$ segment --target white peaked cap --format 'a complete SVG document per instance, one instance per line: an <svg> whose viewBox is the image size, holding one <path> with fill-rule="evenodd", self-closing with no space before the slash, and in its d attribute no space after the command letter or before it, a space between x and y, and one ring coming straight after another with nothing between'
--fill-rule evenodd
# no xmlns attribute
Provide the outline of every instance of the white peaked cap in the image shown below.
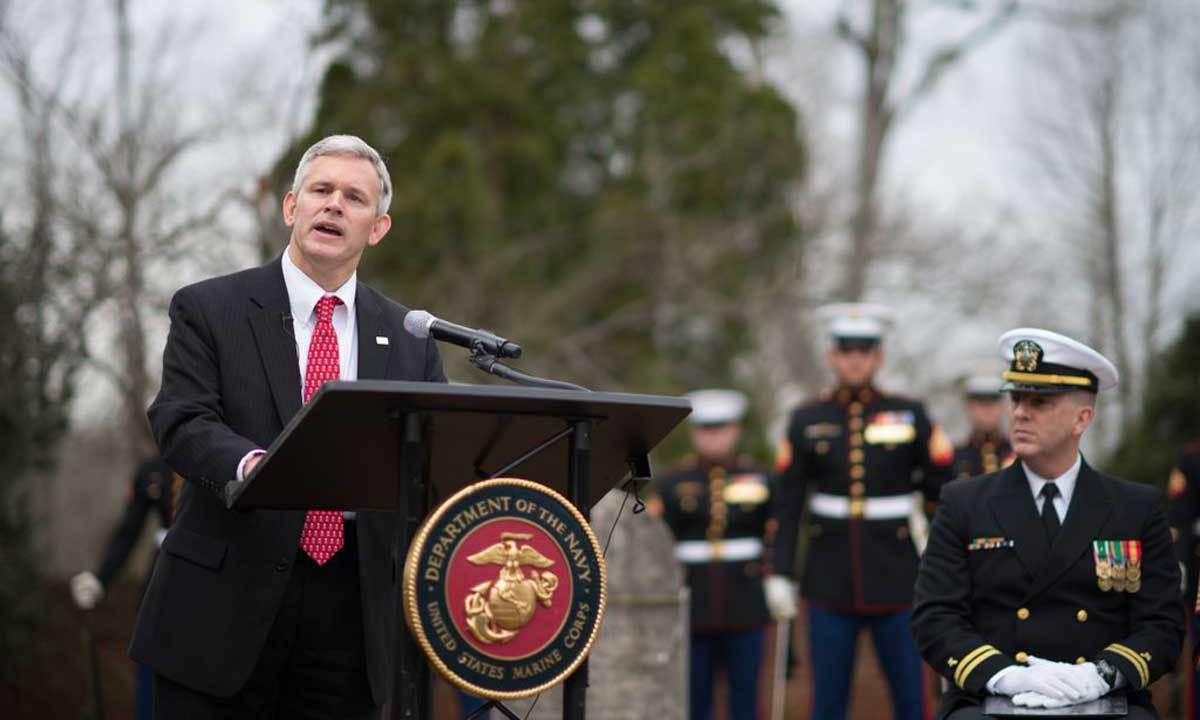
<svg viewBox="0 0 1200 720"><path fill-rule="evenodd" d="M830 335L835 339L849 339L856 338L880 340L895 322L895 314L890 307L871 303L833 303L818 308L816 312L818 318L828 325Z"/></svg>
<svg viewBox="0 0 1200 720"><path fill-rule="evenodd" d="M1119 372L1112 362L1091 347L1061 334L1038 328L1017 328L1004 333L999 340L999 349L1002 358L1011 363L1010 369L1003 374L1006 384L1003 390L1059 392L1075 389L1096 392L1115 388L1119 381Z"/></svg>
<svg viewBox="0 0 1200 720"><path fill-rule="evenodd" d="M745 414L748 403L746 396L741 392L730 389L702 389L687 393L687 397L691 400L693 409L689 419L692 425L723 425L740 421Z"/></svg>

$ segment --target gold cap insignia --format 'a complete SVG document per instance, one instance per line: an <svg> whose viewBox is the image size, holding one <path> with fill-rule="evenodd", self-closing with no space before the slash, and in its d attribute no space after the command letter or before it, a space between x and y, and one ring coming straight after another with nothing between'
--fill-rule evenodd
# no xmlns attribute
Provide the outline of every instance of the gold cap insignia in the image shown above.
<svg viewBox="0 0 1200 720"><path fill-rule="evenodd" d="M1032 372L1036 371L1043 355L1043 350L1037 343L1031 340L1022 340L1014 346L1014 369L1021 372Z"/></svg>

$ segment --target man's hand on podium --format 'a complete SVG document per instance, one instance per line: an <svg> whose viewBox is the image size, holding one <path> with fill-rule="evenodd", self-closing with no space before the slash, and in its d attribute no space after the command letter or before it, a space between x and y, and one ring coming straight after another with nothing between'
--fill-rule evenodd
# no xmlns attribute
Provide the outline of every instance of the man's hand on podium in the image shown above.
<svg viewBox="0 0 1200 720"><path fill-rule="evenodd" d="M254 468L261 460L265 453L256 450L256 453L249 456L245 461L241 478L238 478L243 481L250 476Z"/></svg>

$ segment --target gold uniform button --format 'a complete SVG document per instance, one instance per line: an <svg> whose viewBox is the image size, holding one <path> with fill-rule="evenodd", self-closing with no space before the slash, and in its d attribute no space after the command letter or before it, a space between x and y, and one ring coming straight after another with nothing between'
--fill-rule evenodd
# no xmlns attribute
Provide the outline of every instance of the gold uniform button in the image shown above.
<svg viewBox="0 0 1200 720"><path fill-rule="evenodd" d="M864 493L865 488L864 483L860 482L855 482L850 485L850 494L855 497L860 496Z"/></svg>
<svg viewBox="0 0 1200 720"><path fill-rule="evenodd" d="M1029 657L1027 653L1023 651L1015 653L1014 659L1019 663L1026 663Z"/></svg>
<svg viewBox="0 0 1200 720"><path fill-rule="evenodd" d="M861 417L853 417L848 421L848 426L851 430L856 432L862 429L863 425L863 421Z"/></svg>
<svg viewBox="0 0 1200 720"><path fill-rule="evenodd" d="M1030 611L1026 608L1022 607L1017 611L1016 615L1019 620L1027 620L1030 616Z"/></svg>
<svg viewBox="0 0 1200 720"><path fill-rule="evenodd" d="M849 460L853 463L861 463L864 458L864 453L861 448L855 448L850 451L849 456Z"/></svg>
<svg viewBox="0 0 1200 720"><path fill-rule="evenodd" d="M1088 617L1086 610L1080 609L1076 615L1077 620L1082 623L1087 621Z"/></svg>
<svg viewBox="0 0 1200 720"><path fill-rule="evenodd" d="M850 477L855 480L859 480L863 478L865 474L865 470L863 466L859 465L852 465L849 471Z"/></svg>
<svg viewBox="0 0 1200 720"><path fill-rule="evenodd" d="M900 540L906 540L909 536L909 530L907 526L903 525L897 529L897 538Z"/></svg>
<svg viewBox="0 0 1200 720"><path fill-rule="evenodd" d="M848 407L849 412L854 415L860 415L863 410L863 405L859 402L851 402Z"/></svg>
<svg viewBox="0 0 1200 720"><path fill-rule="evenodd" d="M1075 663L1075 664L1080 665L1085 663L1086 661L1084 657L1081 656L1076 658Z"/></svg>
<svg viewBox="0 0 1200 720"><path fill-rule="evenodd" d="M850 435L849 440L851 447L855 448L860 447L863 443L863 436L857 433Z"/></svg>

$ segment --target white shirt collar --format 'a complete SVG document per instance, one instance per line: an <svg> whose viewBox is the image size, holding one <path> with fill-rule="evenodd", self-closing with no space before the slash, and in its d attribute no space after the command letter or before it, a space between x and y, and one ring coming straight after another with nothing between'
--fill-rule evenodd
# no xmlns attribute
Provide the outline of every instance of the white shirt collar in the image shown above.
<svg viewBox="0 0 1200 720"><path fill-rule="evenodd" d="M1040 493L1043 486L1048 482L1054 482L1058 488L1064 507L1069 507L1074 488L1081 468L1082 456L1077 454L1074 464L1064 473L1057 478L1049 479L1043 478L1032 471L1026 463L1022 463L1031 491L1036 502L1040 503Z"/></svg>
<svg viewBox="0 0 1200 720"><path fill-rule="evenodd" d="M295 265L290 256L290 247L283 252L282 261L282 268L292 316L298 324L308 325L312 320L317 302L327 294L335 295L342 301L348 313L353 309L356 296L357 282L357 271L354 272L346 282L332 293L326 293L324 289Z"/></svg>

